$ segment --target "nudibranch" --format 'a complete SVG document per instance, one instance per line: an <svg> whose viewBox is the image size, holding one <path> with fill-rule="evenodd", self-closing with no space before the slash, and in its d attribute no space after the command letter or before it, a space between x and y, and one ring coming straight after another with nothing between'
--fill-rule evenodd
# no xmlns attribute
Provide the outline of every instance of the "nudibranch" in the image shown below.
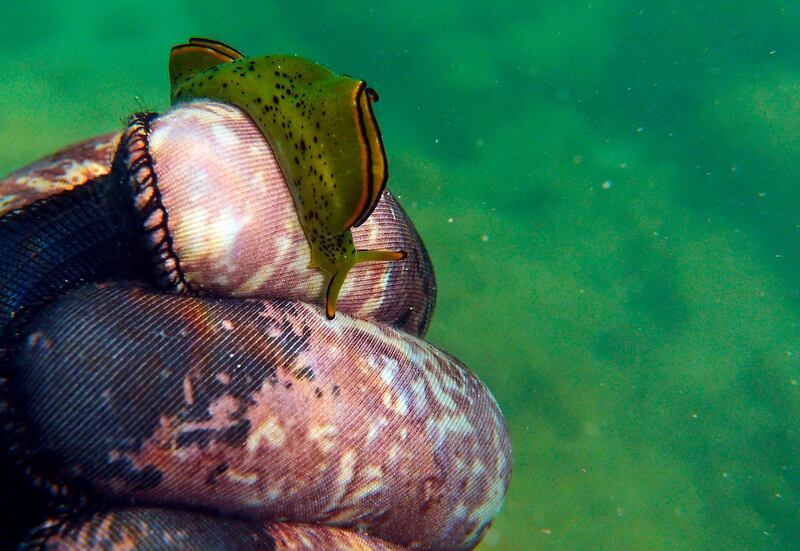
<svg viewBox="0 0 800 551"><path fill-rule="evenodd" d="M350 268L361 262L402 260L407 256L404 251L356 250L350 228L362 224L375 208L388 179L388 166L380 132L371 104L379 99L377 94L362 81L336 74L322 65L299 57L280 55L247 57L226 44L208 39L192 38L188 43L172 47L169 66L172 103L208 98L233 105L243 110L252 118L273 149L291 192L298 216L311 251L309 267L319 269L327 276L326 313L329 319L334 318L337 298Z"/></svg>

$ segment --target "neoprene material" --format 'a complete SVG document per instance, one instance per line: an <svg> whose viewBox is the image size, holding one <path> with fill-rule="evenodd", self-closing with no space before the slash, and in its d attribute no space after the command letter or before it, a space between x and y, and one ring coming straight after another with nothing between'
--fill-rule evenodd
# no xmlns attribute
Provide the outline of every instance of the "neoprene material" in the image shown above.
<svg viewBox="0 0 800 551"><path fill-rule="evenodd" d="M135 254L141 234L136 232L139 223L124 190L110 174L72 190L40 201L24 209L14 211L0 218L0 282L0 330L4 341L15 339L8 331L18 331L35 312L54 298L81 284L101 281L108 278L128 278L136 274L138 266L146 266Z"/></svg>
<svg viewBox="0 0 800 551"><path fill-rule="evenodd" d="M138 274L137 266L148 266L135 253L140 234L135 231L138 221L125 190L114 176L108 175L69 191L39 201L23 209L11 212L0 218L0 342L18 344L29 322L37 313L60 295L82 284L114 278L131 278ZM1 348L0 357L0 445L11 453L0 456L0 505L4 512L0 526L0 542L14 541L40 518L49 492L29 487L25 481L26 477L16 465L30 452L26 449L24 432L17 420L21 413L9 405L16 402L6 381L14 375L9 372L15 349Z"/></svg>

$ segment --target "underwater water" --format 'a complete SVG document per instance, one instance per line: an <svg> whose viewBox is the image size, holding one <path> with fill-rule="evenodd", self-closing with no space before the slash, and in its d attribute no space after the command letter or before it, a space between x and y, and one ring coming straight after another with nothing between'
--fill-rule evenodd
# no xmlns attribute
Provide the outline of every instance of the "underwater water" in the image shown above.
<svg viewBox="0 0 800 551"><path fill-rule="evenodd" d="M167 62L169 47L197 34L223 40L249 54L296 53L367 81L381 93L377 111L390 163L389 185L413 219L428 248L437 272L439 300L428 339L463 360L490 387L506 416L514 450L514 470L506 503L479 549L767 549L800 547L800 167L800 4L786 1L732 2L533 1L501 2L296 3L252 1L233 8L221 2L155 2L3 3L0 42L0 173L5 173L69 143L118 128L132 111L168 107Z"/></svg>

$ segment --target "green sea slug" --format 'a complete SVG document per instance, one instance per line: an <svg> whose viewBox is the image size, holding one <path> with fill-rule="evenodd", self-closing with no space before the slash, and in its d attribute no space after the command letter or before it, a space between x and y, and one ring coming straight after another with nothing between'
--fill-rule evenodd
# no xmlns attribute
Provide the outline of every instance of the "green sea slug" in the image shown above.
<svg viewBox="0 0 800 551"><path fill-rule="evenodd" d="M311 251L309 267L319 269L327 276L326 313L329 319L334 317L337 298L349 270L360 262L401 260L407 255L402 251L356 250L350 228L361 224L369 217L380 197L388 176L388 168L380 132L371 105L379 96L362 81L339 75L316 63L299 57L280 55L246 57L234 48L214 40L191 38L189 43L172 47L169 66L172 103L208 98L237 106L248 114L263 133L275 153L287 182Z"/></svg>

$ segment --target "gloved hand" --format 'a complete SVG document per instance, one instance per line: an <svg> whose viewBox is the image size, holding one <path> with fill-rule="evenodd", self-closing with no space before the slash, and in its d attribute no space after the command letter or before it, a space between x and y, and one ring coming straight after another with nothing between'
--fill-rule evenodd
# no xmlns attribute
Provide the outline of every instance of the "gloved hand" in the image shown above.
<svg viewBox="0 0 800 551"><path fill-rule="evenodd" d="M15 463L33 483L32 489L20 484L4 496L7 505L20 504L18 517L53 516L30 535L29 544L61 548L97 548L110 543L142 549L403 549L469 549L477 543L501 505L510 475L510 448L506 427L492 395L459 361L422 340L436 301L433 269L417 233L394 198L386 191L370 219L352 232L359 248L404 249L409 257L401 262L358 265L350 274L340 296L335 320L327 320L320 304L325 285L321 274L307 268L308 249L285 182L268 144L247 117L234 108L211 102L177 107L164 116L137 115L121 136L104 136L63 151L0 181L0 324L6 445L3 468ZM20 531L22 520L5 523L7 534ZM33 499L43 489L48 501Z"/></svg>

